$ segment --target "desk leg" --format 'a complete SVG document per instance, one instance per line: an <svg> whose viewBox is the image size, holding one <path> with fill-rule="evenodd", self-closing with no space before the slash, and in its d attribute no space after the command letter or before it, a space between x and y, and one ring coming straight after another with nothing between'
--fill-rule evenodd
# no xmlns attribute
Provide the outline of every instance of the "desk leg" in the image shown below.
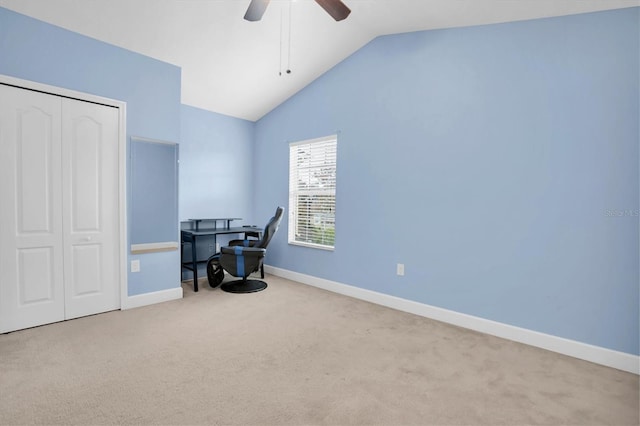
<svg viewBox="0 0 640 426"><path fill-rule="evenodd" d="M198 292L198 265L197 261L196 242L196 237L194 234L191 239L192 262L193 274L193 284L194 292Z"/></svg>

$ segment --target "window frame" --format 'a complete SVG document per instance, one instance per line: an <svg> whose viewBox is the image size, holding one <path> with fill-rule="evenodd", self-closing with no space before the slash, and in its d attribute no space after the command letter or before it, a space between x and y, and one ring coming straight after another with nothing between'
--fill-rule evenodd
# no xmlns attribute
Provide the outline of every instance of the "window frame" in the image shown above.
<svg viewBox="0 0 640 426"><path fill-rule="evenodd" d="M335 251L336 192L337 186L336 182L337 168L337 154L338 134L333 134L328 136L312 139L293 142L289 143L289 212L288 235L288 244L293 245L330 251ZM328 163L328 165L333 167L333 187L320 192L330 192L326 195L333 199L333 203L329 205L332 211L333 227L333 240L331 245L298 240L296 232L298 221L298 210L296 201L301 194L318 195L318 188L310 189L306 191L293 182L294 172L297 177L300 169L294 162L294 159L299 160L299 155L294 157L294 148L306 145L310 148L315 144L323 144L328 145L321 156L316 156L311 159L311 163L322 161L321 157L326 157L328 151L333 151L333 163ZM315 166L309 166L310 169L323 167L318 164ZM295 165L295 173L293 168Z"/></svg>

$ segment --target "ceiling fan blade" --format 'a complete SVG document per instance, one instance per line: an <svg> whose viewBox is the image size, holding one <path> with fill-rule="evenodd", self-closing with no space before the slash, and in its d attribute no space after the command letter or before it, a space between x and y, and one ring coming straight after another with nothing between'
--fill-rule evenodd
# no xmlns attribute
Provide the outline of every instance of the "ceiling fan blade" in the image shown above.
<svg viewBox="0 0 640 426"><path fill-rule="evenodd" d="M270 1L271 0L251 0L247 10L243 18L248 21L259 21L262 17Z"/></svg>
<svg viewBox="0 0 640 426"><path fill-rule="evenodd" d="M351 11L342 1L338 0L315 0L323 9L337 21L340 21L348 17Z"/></svg>

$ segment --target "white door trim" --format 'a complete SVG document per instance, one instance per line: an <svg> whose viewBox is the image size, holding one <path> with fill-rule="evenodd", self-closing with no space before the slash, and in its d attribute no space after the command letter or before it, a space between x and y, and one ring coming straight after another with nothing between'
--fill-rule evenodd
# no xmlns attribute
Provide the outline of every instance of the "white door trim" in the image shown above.
<svg viewBox="0 0 640 426"><path fill-rule="evenodd" d="M119 234L119 266L120 288L120 309L125 305L125 301L128 297L127 264L127 253L126 190L126 102L98 96L73 90L17 78L0 74L0 83L11 86L79 100L105 105L118 108L119 114L118 147L119 176L118 174L120 227Z"/></svg>

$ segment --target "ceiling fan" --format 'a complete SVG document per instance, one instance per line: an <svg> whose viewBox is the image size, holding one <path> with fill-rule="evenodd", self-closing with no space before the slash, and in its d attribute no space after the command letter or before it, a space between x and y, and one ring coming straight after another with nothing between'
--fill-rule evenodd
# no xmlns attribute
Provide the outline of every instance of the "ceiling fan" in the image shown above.
<svg viewBox="0 0 640 426"><path fill-rule="evenodd" d="M341 0L315 0L323 9L337 21L340 21L348 17L351 11ZM244 19L248 21L259 21L262 17L270 1L271 0L252 0L245 14Z"/></svg>

